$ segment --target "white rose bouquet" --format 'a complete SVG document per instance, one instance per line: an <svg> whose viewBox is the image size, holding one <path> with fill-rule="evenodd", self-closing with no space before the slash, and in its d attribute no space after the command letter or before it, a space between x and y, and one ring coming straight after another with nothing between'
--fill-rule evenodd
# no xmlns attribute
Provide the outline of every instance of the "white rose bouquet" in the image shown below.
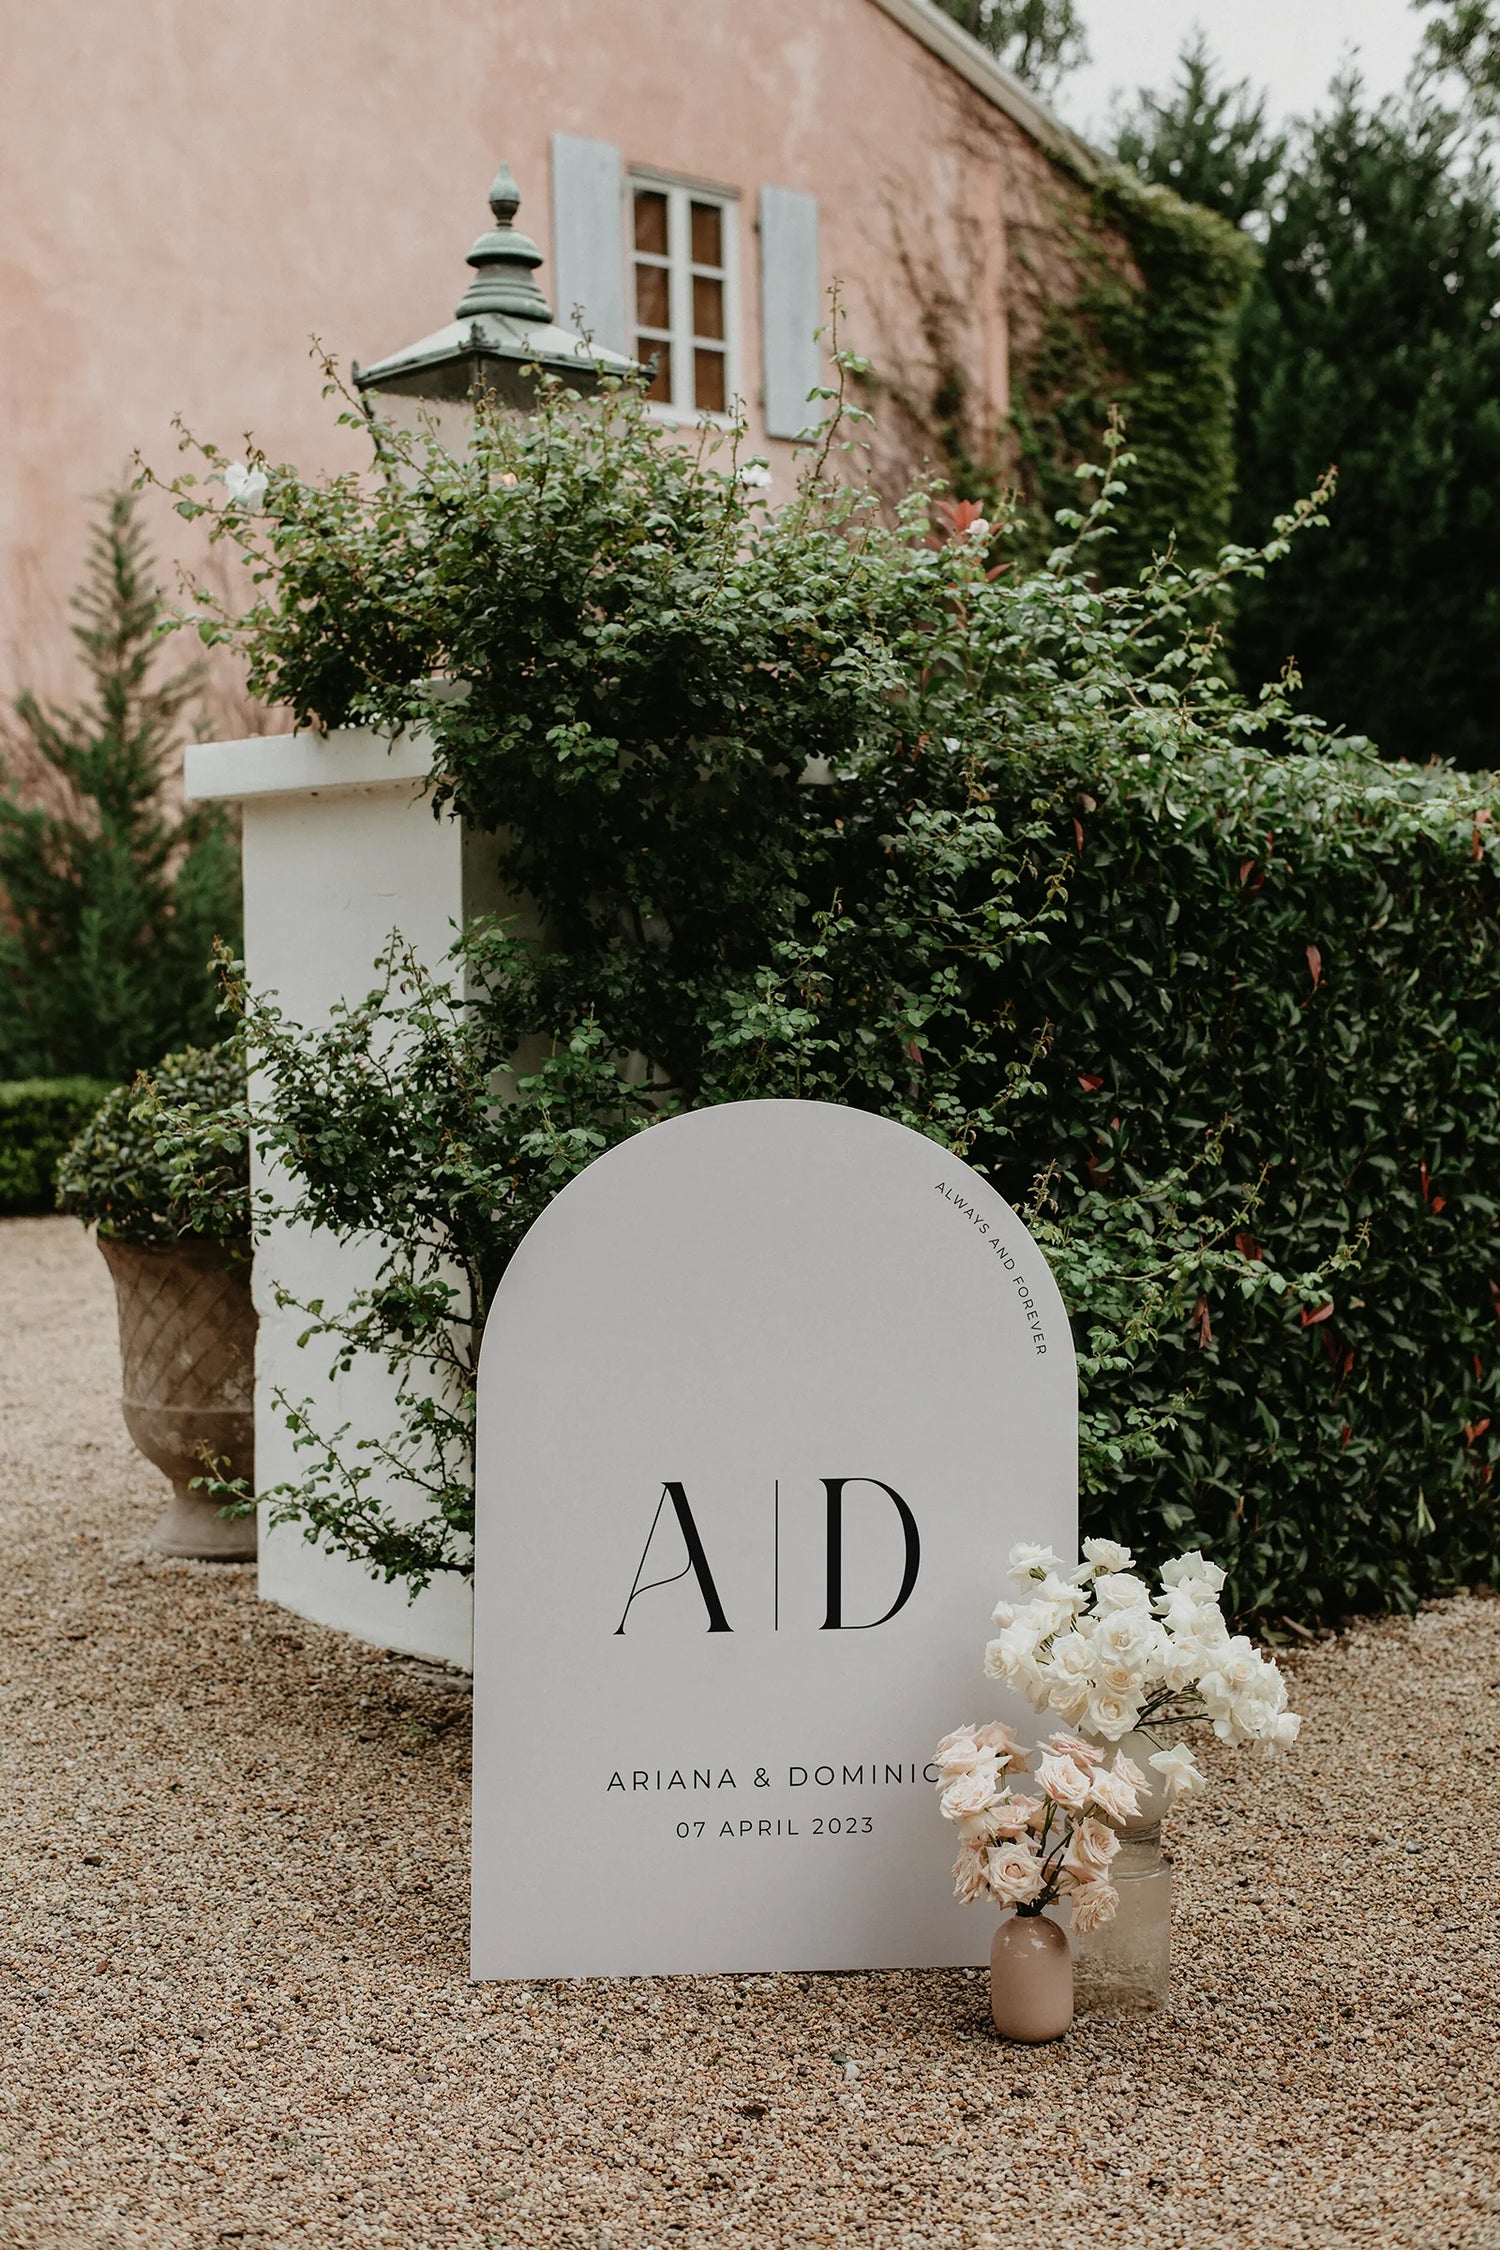
<svg viewBox="0 0 1500 2250"><path fill-rule="evenodd" d="M1071 1894L1074 1928L1085 1933L1111 1920L1119 1900L1109 1872L1121 1842L1113 1824L1134 1815L1145 1775L1118 1750L1109 1766L1098 1748L1061 1732L1043 1743L1035 1776L1013 1730L999 1722L983 1726L964 1725L945 1737L935 1752L942 1815L958 1828L962 1842L954 1869L955 1895L966 1903L985 1897L1024 1916L1038 1914L1061 1895ZM1013 1788L1009 1776L1024 1776L1032 1788Z"/></svg>
<svg viewBox="0 0 1500 2250"><path fill-rule="evenodd" d="M998 1635L986 1648L987 1674L1022 1692L1034 1707L1109 1743L1155 1726L1207 1720L1226 1744L1257 1743L1267 1756L1295 1741L1301 1721L1288 1707L1286 1684L1274 1661L1257 1651L1244 1635L1230 1635L1218 1601L1226 1573L1195 1549L1162 1567L1156 1594L1133 1570L1130 1550L1108 1539L1084 1540L1082 1563L1070 1569L1049 1549L1023 1544L1010 1553L1011 1580L1032 1592L1023 1603L1002 1602L993 1613ZM1165 1781L1168 1803L1203 1786L1203 1777L1185 1746L1155 1752L1147 1761Z"/></svg>

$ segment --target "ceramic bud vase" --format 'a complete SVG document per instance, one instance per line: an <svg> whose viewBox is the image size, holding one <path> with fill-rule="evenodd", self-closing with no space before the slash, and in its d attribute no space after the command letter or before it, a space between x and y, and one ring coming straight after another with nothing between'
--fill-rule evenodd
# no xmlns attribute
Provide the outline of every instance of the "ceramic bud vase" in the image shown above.
<svg viewBox="0 0 1500 2250"><path fill-rule="evenodd" d="M1078 2006L1083 2010L1112 2014L1149 2013L1165 2005L1170 1984L1172 1867L1161 1846L1161 1823L1167 1800L1166 1782L1146 1762L1158 1745L1145 1735L1131 1733L1115 1747L1131 1760L1147 1777L1135 1817L1118 1825L1122 1843L1109 1872L1120 1902L1113 1920L1075 1939L1075 1971Z"/></svg>
<svg viewBox="0 0 1500 2250"><path fill-rule="evenodd" d="M1073 1970L1067 1932L1045 1913L1009 1914L1000 1922L991 1945L991 2014L996 2029L1003 2037L1022 2043L1043 2043L1063 2037L1074 2017Z"/></svg>

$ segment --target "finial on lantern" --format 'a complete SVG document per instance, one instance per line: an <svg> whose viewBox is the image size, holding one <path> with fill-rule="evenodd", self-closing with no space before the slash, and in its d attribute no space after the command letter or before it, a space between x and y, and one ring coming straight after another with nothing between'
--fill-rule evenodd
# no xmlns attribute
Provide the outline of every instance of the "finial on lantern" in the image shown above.
<svg viewBox="0 0 1500 2250"><path fill-rule="evenodd" d="M498 228L508 228L512 226L520 204L519 190L508 163L503 160L489 192L488 200Z"/></svg>

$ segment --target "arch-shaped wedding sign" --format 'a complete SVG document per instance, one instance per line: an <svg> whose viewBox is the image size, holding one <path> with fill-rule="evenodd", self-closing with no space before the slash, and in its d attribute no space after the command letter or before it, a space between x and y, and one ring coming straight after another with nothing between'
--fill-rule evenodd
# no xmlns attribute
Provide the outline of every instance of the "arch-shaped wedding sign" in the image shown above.
<svg viewBox="0 0 1500 2250"><path fill-rule="evenodd" d="M936 1815L929 1761L937 1737L965 1719L1020 1715L982 1674L980 1656L1012 1543L1031 1538L1074 1552L1077 1534L1076 1369L1066 1315L1045 1261L1015 1212L969 1166L914 1131L864 1112L811 1102L756 1101L697 1111L653 1126L606 1154L564 1189L521 1242L489 1315L478 1381L472 1969L479 1978L956 1965L986 1958L990 1922L951 1899L952 1832Z"/></svg>

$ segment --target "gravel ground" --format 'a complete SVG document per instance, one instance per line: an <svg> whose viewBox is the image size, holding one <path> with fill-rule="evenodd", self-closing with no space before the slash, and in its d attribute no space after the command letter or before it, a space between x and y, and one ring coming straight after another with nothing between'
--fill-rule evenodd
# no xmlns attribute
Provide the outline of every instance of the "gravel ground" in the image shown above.
<svg viewBox="0 0 1500 2250"><path fill-rule="evenodd" d="M148 1560L142 1542L165 1490L124 1438L108 1278L72 1221L0 1222L0 1485L5 1894L0 1937L0 2245L175 2250L222 2244L575 2246L580 2250L776 2244L1154 2246L1500 2245L1500 1867L1500 1605L1467 1597L1312 1648L1295 1663L1304 1742L1275 1777L1219 1759L1209 1802L1177 1825L1178 1966L1170 2008L1148 2020L1085 2019L1060 2047L1015 2049L989 2033L982 1980L965 1972L620 1981L470 1989L465 1975L466 1699L442 1682L257 1603L250 1570Z"/></svg>

